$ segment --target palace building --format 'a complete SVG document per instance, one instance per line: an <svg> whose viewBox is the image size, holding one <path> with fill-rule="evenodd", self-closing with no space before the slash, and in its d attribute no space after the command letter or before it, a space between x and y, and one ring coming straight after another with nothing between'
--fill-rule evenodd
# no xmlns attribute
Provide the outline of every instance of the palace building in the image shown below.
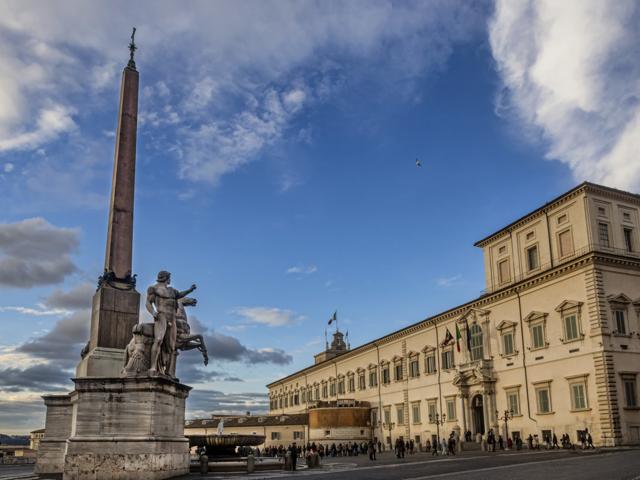
<svg viewBox="0 0 640 480"><path fill-rule="evenodd" d="M640 444L640 404L638 396L638 377L640 365L640 195L585 182L474 244L483 249L486 290L476 299L350 350L338 331L324 353L316 355L314 364L268 385L271 415L309 414L308 442L360 441L367 436L391 445L399 437L419 443L456 432L463 437L468 430L477 441L491 429L504 437L538 435L539 439L567 433L574 443L587 428L597 445Z"/></svg>

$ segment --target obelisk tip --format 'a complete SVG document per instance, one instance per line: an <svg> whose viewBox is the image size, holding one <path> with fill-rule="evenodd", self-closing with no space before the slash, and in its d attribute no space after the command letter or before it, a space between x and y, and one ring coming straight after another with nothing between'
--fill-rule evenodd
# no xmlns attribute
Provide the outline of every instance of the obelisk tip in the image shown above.
<svg viewBox="0 0 640 480"><path fill-rule="evenodd" d="M131 68L135 69L136 67L134 59L134 55L136 50L137 50L137 46L135 44L135 39L136 27L133 27L132 33L131 36L131 41L129 45L130 57L128 64L128 67Z"/></svg>

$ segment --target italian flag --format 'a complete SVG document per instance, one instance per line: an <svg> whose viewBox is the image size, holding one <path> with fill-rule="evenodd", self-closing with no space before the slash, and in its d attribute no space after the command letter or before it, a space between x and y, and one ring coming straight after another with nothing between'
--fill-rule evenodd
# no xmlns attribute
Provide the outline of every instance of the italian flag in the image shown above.
<svg viewBox="0 0 640 480"><path fill-rule="evenodd" d="M457 323L456 324L456 347L458 352L462 351L461 350L460 345L460 340L462 337L460 330Z"/></svg>

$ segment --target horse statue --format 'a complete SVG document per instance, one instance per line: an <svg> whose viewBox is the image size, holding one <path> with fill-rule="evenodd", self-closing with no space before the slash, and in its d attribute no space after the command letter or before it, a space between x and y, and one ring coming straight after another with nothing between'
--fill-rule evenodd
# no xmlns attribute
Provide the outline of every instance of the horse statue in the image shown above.
<svg viewBox="0 0 640 480"><path fill-rule="evenodd" d="M178 306L176 316L177 335L176 346L176 350L181 350L185 351L194 349L198 349L202 353L203 357L204 365L208 365L208 355L203 336L199 334L192 335L190 329L185 308L189 306L196 306L197 302L197 299L189 297L184 297L178 300Z"/></svg>

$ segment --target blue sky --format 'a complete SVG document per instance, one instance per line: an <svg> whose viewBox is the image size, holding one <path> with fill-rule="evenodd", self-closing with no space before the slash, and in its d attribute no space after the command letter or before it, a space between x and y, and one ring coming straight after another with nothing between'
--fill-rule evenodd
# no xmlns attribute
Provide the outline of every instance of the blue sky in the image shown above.
<svg viewBox="0 0 640 480"><path fill-rule="evenodd" d="M638 6L633 2L454 2L135 2L1 2L0 42L13 48L0 52L0 392L0 432L22 432L42 426L41 393L65 390L88 331L88 304L103 264L120 72L125 64L131 25L138 26L136 59L141 79L134 251L134 268L142 293L161 269L169 269L178 288L197 283L198 306L190 312L194 329L206 334L214 361L205 370L194 352L182 356L181 379L195 387L189 403L189 415L265 409L266 383L308 365L322 348L325 323L335 308L353 347L477 296L484 285L481 253L472 243L585 179L635 191L640 187L640 110Z"/></svg>

